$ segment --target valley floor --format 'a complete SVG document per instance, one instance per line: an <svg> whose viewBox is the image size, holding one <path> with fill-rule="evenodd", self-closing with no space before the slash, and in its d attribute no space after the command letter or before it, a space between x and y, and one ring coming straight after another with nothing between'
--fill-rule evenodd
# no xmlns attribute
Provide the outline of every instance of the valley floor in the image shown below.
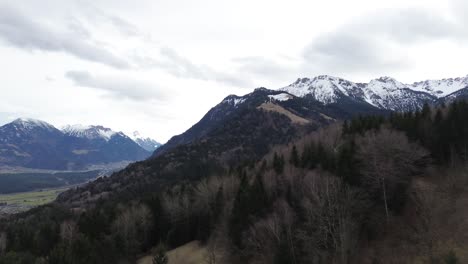
<svg viewBox="0 0 468 264"><path fill-rule="evenodd" d="M9 194L0 194L0 214L11 214L26 211L34 207L49 203L55 200L58 195L63 192L70 188L70 186L65 187L43 190L17 193Z"/></svg>

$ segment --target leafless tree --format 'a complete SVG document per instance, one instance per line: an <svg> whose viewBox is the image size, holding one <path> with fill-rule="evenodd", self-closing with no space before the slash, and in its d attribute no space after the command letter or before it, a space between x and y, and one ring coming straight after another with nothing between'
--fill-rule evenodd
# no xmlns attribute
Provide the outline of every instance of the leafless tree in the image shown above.
<svg viewBox="0 0 468 264"><path fill-rule="evenodd" d="M383 199L386 218L387 222L389 221L388 192L392 187L399 183L406 183L410 181L410 176L418 173L428 155L428 152L416 144L409 142L407 138L403 133L385 128L381 128L378 132L370 131L358 139L358 157L362 164L362 174L366 177L367 183L371 188L380 189Z"/></svg>
<svg viewBox="0 0 468 264"><path fill-rule="evenodd" d="M70 243L78 232L78 229L76 223L73 221L64 221L60 226L60 235L61 239L67 243Z"/></svg>
<svg viewBox="0 0 468 264"><path fill-rule="evenodd" d="M264 218L259 220L249 228L249 230L246 236L246 241L248 254L254 256L253 263L273 263L278 250L278 248L281 242L286 241L293 256L290 263L297 263L295 257L295 251L293 240L293 234L294 212L287 203L287 202L281 199L274 204L274 212Z"/></svg>
<svg viewBox="0 0 468 264"><path fill-rule="evenodd" d="M321 249L328 249L338 257L337 262L342 263L348 263L351 253L357 244L358 230L358 225L359 219L355 218L359 211L366 206L365 201L357 191L352 189L341 181L342 180L334 176L319 172L311 172L304 177L302 184L302 207L305 213L306 220L303 229L298 231L298 237L306 243L306 250L310 253L311 257L324 255Z"/></svg>
<svg viewBox="0 0 468 264"><path fill-rule="evenodd" d="M144 205L131 205L131 206L123 208L121 212L117 217L113 223L112 228L114 234L120 237L123 242L128 253L132 253L143 243L148 239L149 231L151 227L151 218L152 218L150 209Z"/></svg>

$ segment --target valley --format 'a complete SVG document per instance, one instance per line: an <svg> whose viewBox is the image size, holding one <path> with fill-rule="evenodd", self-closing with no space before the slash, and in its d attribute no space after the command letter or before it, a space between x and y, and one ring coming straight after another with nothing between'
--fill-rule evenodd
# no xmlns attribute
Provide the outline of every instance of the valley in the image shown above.
<svg viewBox="0 0 468 264"><path fill-rule="evenodd" d="M73 187L74 186L68 186L66 187L44 189L37 191L33 191L17 193L4 194L0 194L0 218L3 213L4 216L18 213L23 212L35 207L53 202L57 197L61 193Z"/></svg>

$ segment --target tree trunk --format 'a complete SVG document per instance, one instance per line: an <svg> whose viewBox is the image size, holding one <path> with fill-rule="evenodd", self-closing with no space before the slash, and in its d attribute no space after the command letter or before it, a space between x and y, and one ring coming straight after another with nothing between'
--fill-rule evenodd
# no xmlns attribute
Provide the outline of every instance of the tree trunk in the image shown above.
<svg viewBox="0 0 468 264"><path fill-rule="evenodd" d="M385 178L382 178L382 182L383 194L384 202L386 217L386 221L388 224L389 220L389 215L387 201L386 193Z"/></svg>

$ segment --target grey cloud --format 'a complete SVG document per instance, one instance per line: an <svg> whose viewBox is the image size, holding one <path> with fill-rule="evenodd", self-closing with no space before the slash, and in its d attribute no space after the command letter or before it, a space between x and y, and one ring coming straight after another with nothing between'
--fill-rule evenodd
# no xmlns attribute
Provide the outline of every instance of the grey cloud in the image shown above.
<svg viewBox="0 0 468 264"><path fill-rule="evenodd" d="M323 34L317 37L315 41L306 46L303 53L304 63L304 68L308 70L321 71L326 73L335 71L352 73L359 72L374 72L387 71L393 69L403 69L409 65L408 58L404 51L409 45L444 39L451 39L457 41L466 41L462 26L426 10L409 9L401 10L393 10L385 10L369 15L338 28L334 31Z"/></svg>
<svg viewBox="0 0 468 264"><path fill-rule="evenodd" d="M83 15L87 17L88 21L92 22L95 26L99 26L104 23L105 24L109 24L113 26L118 32L124 36L129 37L135 37L146 38L146 36L139 30L137 26L119 16L107 13L101 9L97 7L94 3L88 2L87 5L81 7L84 9Z"/></svg>
<svg viewBox="0 0 468 264"><path fill-rule="evenodd" d="M126 36L134 37L138 36L142 36L141 32L139 30L136 26L121 18L116 16L107 16L108 19L120 33Z"/></svg>
<svg viewBox="0 0 468 264"><path fill-rule="evenodd" d="M72 32L80 29L82 34L72 34L68 32L61 32L53 29L44 24L34 21L30 18L14 9L4 5L0 7L0 37L9 44L16 47L28 50L37 50L53 52L64 52L85 60L99 63L111 66L117 68L125 68L129 67L128 63L124 60L107 51L92 44L90 40L85 38L86 32L75 23Z"/></svg>
<svg viewBox="0 0 468 264"><path fill-rule="evenodd" d="M165 47L160 49L160 56L157 60L151 57L135 55L134 58L135 62L142 68L146 68L150 67L162 69L172 75L181 78L187 78L200 80L221 82L240 87L250 88L251 82L245 76L241 76L238 74L234 74L217 71L206 65L199 65L180 55L175 50Z"/></svg>
<svg viewBox="0 0 468 264"><path fill-rule="evenodd" d="M85 87L97 89L107 92L111 96L118 99L126 98L137 101L157 100L160 101L167 99L167 94L161 89L153 84L135 79L127 78L120 76L97 76L85 71L68 71L65 75L65 77L73 81L75 85Z"/></svg>
<svg viewBox="0 0 468 264"><path fill-rule="evenodd" d="M233 62L239 65L238 68L238 72L245 72L257 76L267 78L273 78L284 79L284 77L289 77L293 78L297 73L296 69L284 66L280 63L274 60L258 56L252 56L248 57L233 58Z"/></svg>

